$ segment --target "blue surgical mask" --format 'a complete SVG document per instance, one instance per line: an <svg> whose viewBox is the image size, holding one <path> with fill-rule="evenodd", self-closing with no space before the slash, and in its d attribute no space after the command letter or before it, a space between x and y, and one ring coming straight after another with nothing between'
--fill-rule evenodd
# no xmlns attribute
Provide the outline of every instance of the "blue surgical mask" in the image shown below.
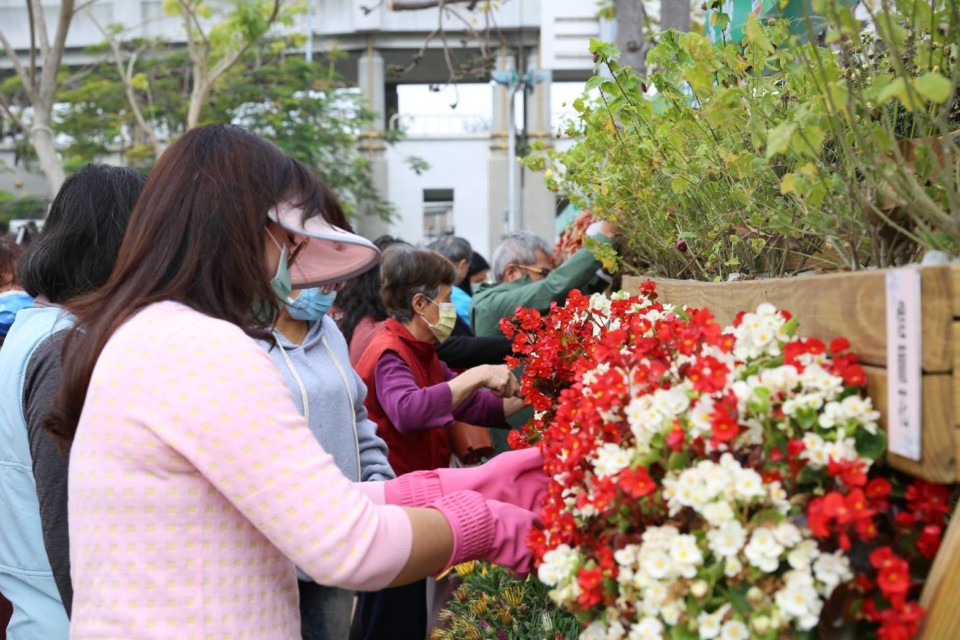
<svg viewBox="0 0 960 640"><path fill-rule="evenodd" d="M337 294L336 290L325 292L320 288L311 288L302 290L299 296L295 299L287 299L287 310L292 319L303 321L312 322L321 320L327 313L335 301Z"/></svg>
<svg viewBox="0 0 960 640"><path fill-rule="evenodd" d="M281 301L287 301L292 290L291 277L289 270L288 261L287 257L288 253L286 245L280 245L268 230L267 234L278 248L280 253L276 272L270 283L277 298ZM265 323L273 320L270 314L270 307L255 301L255 307L258 309L257 314L260 321Z"/></svg>
<svg viewBox="0 0 960 640"><path fill-rule="evenodd" d="M271 285L278 298L282 301L287 301L292 290L291 277L288 264L288 253L286 244L281 245L273 238L273 234L267 233L279 250L280 254L277 267L277 271L271 281Z"/></svg>

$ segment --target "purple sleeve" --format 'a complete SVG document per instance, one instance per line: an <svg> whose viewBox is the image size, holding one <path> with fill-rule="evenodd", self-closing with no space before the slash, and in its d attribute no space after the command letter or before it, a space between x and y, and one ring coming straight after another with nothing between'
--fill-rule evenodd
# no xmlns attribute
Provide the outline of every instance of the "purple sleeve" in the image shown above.
<svg viewBox="0 0 960 640"><path fill-rule="evenodd" d="M452 404L452 389L444 382L425 388L419 388L412 372L404 360L394 352L385 352L377 362L375 373L376 396L384 412L393 425L400 433L407 434L426 429L448 427L454 422L454 416L451 410Z"/></svg>
<svg viewBox="0 0 960 640"><path fill-rule="evenodd" d="M460 404L453 413L456 420L474 425L495 428L509 428L505 421L503 406L503 399L497 397L488 389L483 388L478 390ZM441 362L447 381L455 378L457 374L451 371L447 365Z"/></svg>

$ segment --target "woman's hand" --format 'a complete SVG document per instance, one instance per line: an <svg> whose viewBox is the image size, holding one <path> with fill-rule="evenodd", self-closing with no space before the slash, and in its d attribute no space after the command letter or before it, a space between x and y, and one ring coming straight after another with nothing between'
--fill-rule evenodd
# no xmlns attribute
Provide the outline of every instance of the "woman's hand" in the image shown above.
<svg viewBox="0 0 960 640"><path fill-rule="evenodd" d="M503 398L520 397L520 389L519 384L507 365L487 365L490 371L486 382L484 386L489 389L496 395Z"/></svg>

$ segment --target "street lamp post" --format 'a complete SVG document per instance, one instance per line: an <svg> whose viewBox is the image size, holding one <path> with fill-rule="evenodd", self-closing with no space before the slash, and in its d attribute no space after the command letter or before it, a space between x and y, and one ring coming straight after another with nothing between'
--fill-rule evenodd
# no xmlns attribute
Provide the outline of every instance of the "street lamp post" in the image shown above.
<svg viewBox="0 0 960 640"><path fill-rule="evenodd" d="M491 74L492 80L508 90L507 148L508 158L507 185L507 229L512 232L521 229L523 222L520 218L517 203L517 185L516 166L517 162L516 143L515 98L518 91L530 90L548 78L548 74L539 70L529 70L521 76L512 70L495 71Z"/></svg>

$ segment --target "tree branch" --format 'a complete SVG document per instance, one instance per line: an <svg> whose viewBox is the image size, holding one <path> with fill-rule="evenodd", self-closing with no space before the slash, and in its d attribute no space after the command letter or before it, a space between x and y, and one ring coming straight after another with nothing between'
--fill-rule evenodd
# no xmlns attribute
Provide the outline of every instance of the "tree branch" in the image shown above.
<svg viewBox="0 0 960 640"><path fill-rule="evenodd" d="M132 82L136 62L140 49L130 56L126 69L124 68L122 51L118 42L110 36L90 10L88 16L102 35L110 47L113 54L114 62L119 78L123 86L125 96L138 125L150 141L155 154L159 157L161 152L160 145L152 125L146 121Z"/></svg>
<svg viewBox="0 0 960 640"><path fill-rule="evenodd" d="M20 77L31 103L37 103L39 99L35 86L29 82L30 76L29 72L23 65L4 33L0 29L0 44L3 48L6 55L19 77Z"/></svg>
<svg viewBox="0 0 960 640"><path fill-rule="evenodd" d="M33 4L28 0L26 3L28 14L28 24L30 31L30 51L29 82L31 86L35 86L36 60L36 43L35 39L36 35L35 21Z"/></svg>
<svg viewBox="0 0 960 640"><path fill-rule="evenodd" d="M46 58L50 49L50 45L45 18L45 14L41 0L27 0L29 10L35 22L30 26L33 26L35 31L39 33L40 47L41 57ZM31 33L31 41L33 44L33 30ZM61 15L63 10L63 5L61 5ZM68 4L72 5L72 1Z"/></svg>
<svg viewBox="0 0 960 640"><path fill-rule="evenodd" d="M22 131L25 132L27 131L25 124L18 115L14 113L2 95L0 95L0 109L13 121L14 125Z"/></svg>
<svg viewBox="0 0 960 640"><path fill-rule="evenodd" d="M467 9L472 11L479 4L481 0L426 0L406 1L388 0L388 9L392 11L414 11L432 8L442 8L446 5L451 4L468 4Z"/></svg>

